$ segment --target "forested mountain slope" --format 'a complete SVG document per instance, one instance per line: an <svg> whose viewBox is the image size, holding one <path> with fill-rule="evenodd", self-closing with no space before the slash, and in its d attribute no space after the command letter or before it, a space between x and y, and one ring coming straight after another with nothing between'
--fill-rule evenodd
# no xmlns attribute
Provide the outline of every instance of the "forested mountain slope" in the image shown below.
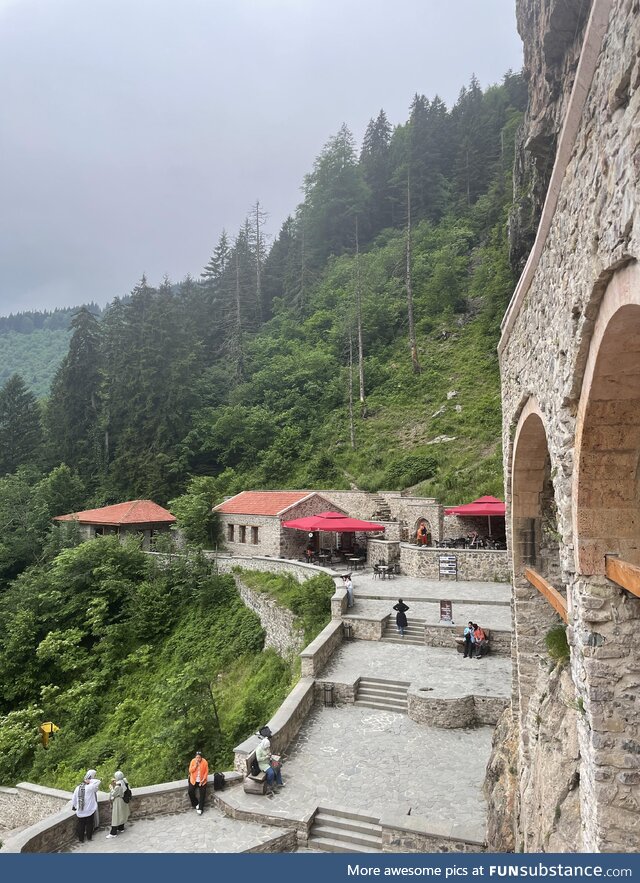
<svg viewBox="0 0 640 883"><path fill-rule="evenodd" d="M79 472L91 503L149 496L163 503L185 490L190 477L209 477L207 486L214 497L250 486L414 487L453 503L483 492L501 493L499 389L495 349L500 318L514 284L507 258L506 217L512 199L511 176L514 137L526 96L520 76L507 74L502 84L483 91L474 79L449 111L440 99L415 95L406 124L391 129L383 110L368 126L359 154L346 125L328 141L304 182L304 199L267 249L262 208L258 202L234 238L223 232L200 279L153 287L143 278L127 300L115 300L99 322L86 310L74 318L71 348L53 380L43 428L41 464L50 467L64 461Z"/></svg>

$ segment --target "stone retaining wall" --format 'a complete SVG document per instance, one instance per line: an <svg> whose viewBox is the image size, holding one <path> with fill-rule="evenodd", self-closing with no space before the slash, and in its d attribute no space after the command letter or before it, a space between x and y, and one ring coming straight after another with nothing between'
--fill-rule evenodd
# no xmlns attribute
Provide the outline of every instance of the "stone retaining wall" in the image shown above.
<svg viewBox="0 0 640 883"><path fill-rule="evenodd" d="M332 620L308 646L300 653L301 663L301 674L303 678L316 677L340 645L343 638L342 622L338 620Z"/></svg>
<svg viewBox="0 0 640 883"><path fill-rule="evenodd" d="M339 619L345 614L348 608L348 597L346 588L338 586L334 594L331 599L331 615L332 619Z"/></svg>
<svg viewBox="0 0 640 883"><path fill-rule="evenodd" d="M382 562L388 564L399 559L400 549L399 536L397 540L390 540L389 538L381 539L369 539L367 543L367 563L372 566L373 564Z"/></svg>
<svg viewBox="0 0 640 883"><path fill-rule="evenodd" d="M437 580L439 576L439 555L452 554L456 556L458 569L458 580L471 580L505 582L511 582L511 559L508 551L486 550L451 550L422 548L406 543L400 543L400 561L402 573L406 576Z"/></svg>
<svg viewBox="0 0 640 883"><path fill-rule="evenodd" d="M349 704L354 704L356 696L358 683L360 679L358 676L351 684L337 683L330 680L320 680L315 682L315 703L319 705L323 705L325 695L324 690L325 684L331 684L333 687L333 697L334 705L338 706Z"/></svg>
<svg viewBox="0 0 640 883"><path fill-rule="evenodd" d="M235 567L262 572L291 574L301 583L321 573L325 573L333 578L341 575L334 570L292 560L267 557L235 556L220 555L213 552L205 552L205 557L216 564L219 573L231 573Z"/></svg>
<svg viewBox="0 0 640 883"><path fill-rule="evenodd" d="M240 595L245 606L255 612L258 616L265 633L265 648L273 647L282 658L289 659L300 651L304 645L304 635L303 630L296 622L295 614L280 604L266 592L261 592L246 585L240 574L234 574L234 579Z"/></svg>

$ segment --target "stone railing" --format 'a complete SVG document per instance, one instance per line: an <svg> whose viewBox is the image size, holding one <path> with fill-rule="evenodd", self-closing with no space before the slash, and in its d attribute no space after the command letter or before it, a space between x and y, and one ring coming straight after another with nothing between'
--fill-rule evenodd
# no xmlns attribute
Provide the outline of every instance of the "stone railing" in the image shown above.
<svg viewBox="0 0 640 883"><path fill-rule="evenodd" d="M444 697L431 689L411 686L408 691L408 717L417 722L446 729L464 728L479 725L496 725L499 717L510 702L510 698L504 697L477 696L473 694L454 697Z"/></svg>
<svg viewBox="0 0 640 883"><path fill-rule="evenodd" d="M14 788L0 787L0 827L10 829L21 828L32 825L44 818L64 808L72 798L72 792L49 788L25 782L19 784Z"/></svg>
<svg viewBox="0 0 640 883"><path fill-rule="evenodd" d="M408 576L422 578L439 580L439 555L455 555L457 562L457 570L458 580L471 580L505 582L511 582L511 560L509 551L493 550L445 549L421 548L407 543L400 543L400 561L402 573Z"/></svg>
<svg viewBox="0 0 640 883"><path fill-rule="evenodd" d="M340 619L347 611L348 597L346 588L338 586L334 594L331 599L331 615L332 619Z"/></svg>
<svg viewBox="0 0 640 883"><path fill-rule="evenodd" d="M27 790L36 797L50 798L53 792L55 801L67 803L64 808L47 816L29 827L8 838L0 851L4 853L47 853L63 851L76 840L76 814L70 809L71 793L47 788L29 783L21 783L16 790ZM131 807L135 819L188 811L191 806L187 792L186 777L177 781L133 789ZM99 791L98 800L101 828L109 827L111 823L111 805L108 794ZM242 777L235 772L225 772L226 785L231 786L242 781ZM213 803L213 773L209 777L207 801Z"/></svg>
<svg viewBox="0 0 640 883"><path fill-rule="evenodd" d="M301 674L303 678L314 677L319 673L341 643L343 638L343 629L341 620L332 620L308 646L300 653L301 665Z"/></svg>
<svg viewBox="0 0 640 883"><path fill-rule="evenodd" d="M235 556L222 555L211 552L205 552L205 557L215 563L219 573L230 573L236 568L279 574L284 573L292 575L301 583L322 573L327 574L333 578L340 577L339 573L329 568L292 560L267 557Z"/></svg>
<svg viewBox="0 0 640 883"><path fill-rule="evenodd" d="M277 754L282 754L296 735L314 703L314 679L305 677L300 680L286 698L275 714L267 723L272 732L271 743L272 751ZM235 770L243 775L247 773L247 759L255 750L260 741L260 737L255 734L246 739L234 749L234 764Z"/></svg>

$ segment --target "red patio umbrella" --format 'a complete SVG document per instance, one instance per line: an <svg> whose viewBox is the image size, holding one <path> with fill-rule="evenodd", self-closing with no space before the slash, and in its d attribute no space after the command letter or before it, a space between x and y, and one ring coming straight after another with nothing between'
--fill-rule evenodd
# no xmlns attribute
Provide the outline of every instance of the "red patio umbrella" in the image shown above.
<svg viewBox="0 0 640 883"><path fill-rule="evenodd" d="M352 518L347 515L338 512L328 511L316 515L304 517L281 523L283 527L311 532L319 531L340 533L347 532L363 532L384 531L384 525L377 523Z"/></svg>
<svg viewBox="0 0 640 883"><path fill-rule="evenodd" d="M506 507L504 502L492 496L488 495L479 498L470 503L445 509L445 515L456 515L464 517L483 516L488 517L489 536L491 536L491 516L500 516L504 517L506 512Z"/></svg>

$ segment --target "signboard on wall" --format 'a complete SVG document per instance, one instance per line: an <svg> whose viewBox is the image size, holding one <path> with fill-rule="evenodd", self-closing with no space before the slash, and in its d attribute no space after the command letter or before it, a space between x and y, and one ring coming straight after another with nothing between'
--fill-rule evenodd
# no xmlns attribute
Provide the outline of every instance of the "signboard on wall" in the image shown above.
<svg viewBox="0 0 640 883"><path fill-rule="evenodd" d="M456 555L439 555L439 578L453 578L457 580L457 559Z"/></svg>
<svg viewBox="0 0 640 883"><path fill-rule="evenodd" d="M450 600L440 600L440 622L444 624L453 624L452 603Z"/></svg>

